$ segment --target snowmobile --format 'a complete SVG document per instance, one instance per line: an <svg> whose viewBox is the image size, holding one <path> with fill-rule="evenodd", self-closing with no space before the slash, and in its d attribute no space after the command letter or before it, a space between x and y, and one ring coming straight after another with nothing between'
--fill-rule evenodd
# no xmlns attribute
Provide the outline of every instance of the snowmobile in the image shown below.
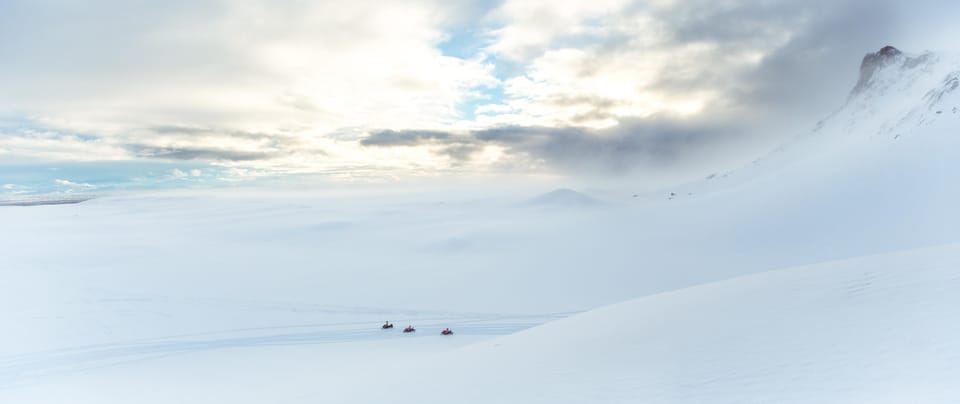
<svg viewBox="0 0 960 404"><path fill-rule="evenodd" d="M411 326L407 326L403 331L403 333L409 333L417 331Z"/></svg>
<svg viewBox="0 0 960 404"><path fill-rule="evenodd" d="M453 331L448 328L446 329L445 329L440 333L443 335L452 335L453 333Z"/></svg>
<svg viewBox="0 0 960 404"><path fill-rule="evenodd" d="M385 330L388 329L392 329L394 327L393 324L387 323L385 323L381 328Z"/></svg>

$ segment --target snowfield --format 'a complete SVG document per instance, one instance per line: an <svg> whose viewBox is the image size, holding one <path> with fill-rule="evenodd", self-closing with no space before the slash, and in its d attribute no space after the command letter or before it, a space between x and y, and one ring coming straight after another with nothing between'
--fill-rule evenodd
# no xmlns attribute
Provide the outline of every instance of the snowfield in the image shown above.
<svg viewBox="0 0 960 404"><path fill-rule="evenodd" d="M957 174L960 160L960 98L957 91L958 59L939 55L909 55L887 50L869 57L860 84L842 108L796 140L736 171L706 173L704 181L637 196L629 186L599 188L587 183L558 184L540 180L407 186L320 186L301 188L184 190L110 195L70 205L0 206L0 322L0 403L414 403L435 402L500 403L905 402L948 403L960 401L960 325L960 208ZM399 333L408 323L419 329L413 336ZM387 332L378 328L387 319L398 327ZM449 326L456 335L439 336Z"/></svg>
<svg viewBox="0 0 960 404"><path fill-rule="evenodd" d="M418 402L443 403L455 396L458 402L493 403L580 403L589 402L642 403L705 402L849 403L960 402L956 380L960 350L960 323L952 321L960 312L960 246L956 244L768 272L659 294L601 308L511 335L473 345L432 359L408 372L412 377L388 378L386 387L374 395L362 394L344 402L394 401L399 397L417 397Z"/></svg>

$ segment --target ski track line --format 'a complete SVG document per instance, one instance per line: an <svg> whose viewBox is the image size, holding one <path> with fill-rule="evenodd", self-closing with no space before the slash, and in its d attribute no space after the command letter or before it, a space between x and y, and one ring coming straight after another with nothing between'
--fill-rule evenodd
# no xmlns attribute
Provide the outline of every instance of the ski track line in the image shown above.
<svg viewBox="0 0 960 404"><path fill-rule="evenodd" d="M187 334L161 338L139 340L126 343L92 345L0 357L0 389L12 387L30 380L57 375L74 373L177 355L233 348L248 348L338 343L383 340L401 337L400 330L382 331L377 323L363 322L344 323L247 328L218 332ZM439 335L439 331L445 327L452 327L457 334L493 336L515 333L565 316L560 314L507 316L503 315L492 315L478 318L442 317L396 320L394 324L413 324L419 332L402 337L409 338ZM261 333L257 335L243 335L251 332ZM347 327L330 331L331 327Z"/></svg>

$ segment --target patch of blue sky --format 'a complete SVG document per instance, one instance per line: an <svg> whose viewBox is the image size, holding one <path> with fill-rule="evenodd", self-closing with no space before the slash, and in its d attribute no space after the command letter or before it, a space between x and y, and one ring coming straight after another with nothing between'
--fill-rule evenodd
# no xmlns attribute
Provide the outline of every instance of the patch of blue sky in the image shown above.
<svg viewBox="0 0 960 404"><path fill-rule="evenodd" d="M466 60L471 60L482 56L482 50L488 44L489 40L485 35L485 30L478 27L470 27L450 31L446 40L436 46L444 55Z"/></svg>
<svg viewBox="0 0 960 404"><path fill-rule="evenodd" d="M53 194L97 194L117 191L144 190L193 186L217 185L224 170L219 167L194 163L152 162L63 162L0 164L0 196L29 196Z"/></svg>
<svg viewBox="0 0 960 404"><path fill-rule="evenodd" d="M494 55L484 54L484 49L490 45L493 39L490 34L491 30L490 26L483 25L483 18L478 18L451 28L447 33L447 39L436 46L444 55L467 60L482 58L484 62L492 64L494 68L493 75L502 81L516 71L511 64L501 62ZM471 95L457 106L459 119L471 120L476 118L477 107L489 104L503 104L505 97L501 85L474 88ZM498 7L504 0L481 0L472 2L468 5L472 10L471 15L485 15L490 11Z"/></svg>
<svg viewBox="0 0 960 404"><path fill-rule="evenodd" d="M18 114L0 113L0 128L17 127L22 127L26 125L30 121Z"/></svg>
<svg viewBox="0 0 960 404"><path fill-rule="evenodd" d="M99 137L93 134L74 132L64 132L48 128L38 123L34 120L17 114L0 114L0 135L5 136L17 136L22 137L27 136L31 136L42 133L46 137L58 139L68 137L87 142L96 141Z"/></svg>
<svg viewBox="0 0 960 404"><path fill-rule="evenodd" d="M484 105L497 104L504 104L506 96L501 86L476 89L476 95L469 98L458 106L460 115L462 119L467 119L471 120L476 118L477 114L477 108Z"/></svg>
<svg viewBox="0 0 960 404"><path fill-rule="evenodd" d="M34 121L19 114L0 114L0 135L10 136L19 133L31 131L39 131L38 126Z"/></svg>
<svg viewBox="0 0 960 404"><path fill-rule="evenodd" d="M436 46L444 55L466 60L481 58L485 62L493 65L493 75L501 80L525 73L526 66L522 63L498 58L497 55L485 52L485 48L489 46L493 40L489 27L468 27L453 30L448 33L448 39Z"/></svg>
<svg viewBox="0 0 960 404"><path fill-rule="evenodd" d="M447 39L437 46L444 55L465 59L473 59L479 56L484 48L489 45L492 39L489 35L490 27L484 25L484 16L501 5L504 0L472 0L460 5L463 14L471 16L448 28Z"/></svg>

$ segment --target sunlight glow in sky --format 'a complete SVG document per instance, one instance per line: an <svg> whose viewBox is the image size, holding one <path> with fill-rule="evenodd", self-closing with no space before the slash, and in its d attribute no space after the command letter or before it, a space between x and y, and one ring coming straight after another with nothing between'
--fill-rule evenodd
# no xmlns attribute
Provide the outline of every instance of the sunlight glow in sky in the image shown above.
<svg viewBox="0 0 960 404"><path fill-rule="evenodd" d="M369 0L345 2L177 0L167 2L10 0L0 6L0 166L46 167L87 162L95 167L112 167L140 179L142 165L167 165L151 181L203 177L178 175L194 169L219 173L210 180L297 174L330 174L342 178L488 172L607 173L611 170L654 172L666 163L683 165L689 150L722 145L718 156L756 151L811 123L841 103L863 54L893 41L903 48L944 46L911 42L912 21L923 21L925 31L942 33L949 22L906 13L894 2L721 1L529 0L479 1L410 0L387 3ZM19 188L24 170L0 169L0 193ZM684 133L687 140L677 143L673 133ZM957 5L931 0L941 9Z"/></svg>

